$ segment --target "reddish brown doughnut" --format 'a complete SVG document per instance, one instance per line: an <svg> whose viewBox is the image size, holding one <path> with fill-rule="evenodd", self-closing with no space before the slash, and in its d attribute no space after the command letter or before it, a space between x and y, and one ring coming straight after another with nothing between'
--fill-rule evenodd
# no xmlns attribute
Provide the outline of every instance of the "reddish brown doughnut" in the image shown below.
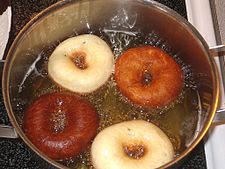
<svg viewBox="0 0 225 169"><path fill-rule="evenodd" d="M177 98L181 91L183 86L183 74L179 65L175 62L173 58L158 48L149 46L144 46L140 47L132 48L126 51L117 59L115 67L115 78L118 87L122 94L135 103L142 106L151 107L163 107L169 104Z"/></svg>
<svg viewBox="0 0 225 169"><path fill-rule="evenodd" d="M44 95L37 99L28 109L25 113L24 117L24 121L23 125L25 133L32 143L45 154L51 158L55 160L61 160L76 156L87 147L93 137L96 135L98 126L98 118L97 113L94 107L87 101L77 96L66 93L55 93Z"/></svg>

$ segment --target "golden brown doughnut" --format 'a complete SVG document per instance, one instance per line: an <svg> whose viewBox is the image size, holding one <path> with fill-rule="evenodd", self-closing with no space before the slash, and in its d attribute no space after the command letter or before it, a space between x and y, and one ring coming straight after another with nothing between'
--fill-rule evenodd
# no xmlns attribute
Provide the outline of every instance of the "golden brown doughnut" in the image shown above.
<svg viewBox="0 0 225 169"><path fill-rule="evenodd" d="M180 67L173 58L158 48L149 46L144 46L140 47L132 48L126 51L117 59L115 67L115 78L118 87L122 94L133 102L142 106L155 107L163 107L169 104L175 100L181 92L183 85L183 76L182 71Z"/></svg>

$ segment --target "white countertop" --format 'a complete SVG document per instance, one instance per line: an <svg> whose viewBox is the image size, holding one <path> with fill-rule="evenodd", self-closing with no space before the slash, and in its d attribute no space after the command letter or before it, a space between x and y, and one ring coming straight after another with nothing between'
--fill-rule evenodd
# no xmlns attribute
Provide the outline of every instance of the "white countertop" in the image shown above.
<svg viewBox="0 0 225 169"><path fill-rule="evenodd" d="M8 41L9 35L11 24L11 7L8 7L5 12L4 11L2 15L0 15L0 59L2 59L5 49L6 46Z"/></svg>

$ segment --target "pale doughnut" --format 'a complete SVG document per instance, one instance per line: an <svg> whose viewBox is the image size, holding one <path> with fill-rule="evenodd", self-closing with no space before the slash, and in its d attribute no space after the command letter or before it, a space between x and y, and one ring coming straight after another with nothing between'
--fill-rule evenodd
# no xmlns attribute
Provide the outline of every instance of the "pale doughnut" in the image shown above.
<svg viewBox="0 0 225 169"><path fill-rule="evenodd" d="M174 152L172 144L169 139L163 131L159 128L153 124L142 120L133 120L116 124L102 130L95 138L92 144L91 151L92 162L93 166L97 169L150 169L157 168L163 165L172 160L174 156ZM125 152L125 151L129 152L130 156ZM131 157L132 152L135 157Z"/></svg>
<svg viewBox="0 0 225 169"><path fill-rule="evenodd" d="M86 93L94 91L105 83L111 74L112 72L114 61L114 57L112 52L107 43L98 37L94 35L88 34L83 34L85 35L80 35L66 40L59 44L50 56L48 64L48 72L50 76L56 83L69 90L75 92L82 93Z"/></svg>

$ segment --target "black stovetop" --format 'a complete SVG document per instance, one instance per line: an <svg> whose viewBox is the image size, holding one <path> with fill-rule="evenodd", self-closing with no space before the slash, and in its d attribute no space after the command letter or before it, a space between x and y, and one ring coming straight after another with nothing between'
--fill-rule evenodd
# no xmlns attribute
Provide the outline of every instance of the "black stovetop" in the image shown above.
<svg viewBox="0 0 225 169"><path fill-rule="evenodd" d="M0 138L0 168L7 169L32 169L53 168L43 160L36 155L20 138L16 139L6 139ZM9 42L6 49L8 49L13 40L21 28L33 17L39 12L57 1L58 0L13 0L11 1L13 15L12 16L12 25ZM204 145L203 140L190 154L184 162L179 168L184 169L206 169L206 163L205 158ZM181 15L186 18L185 0L156 0L159 2L175 10ZM0 96L0 124L10 124L4 105L1 93Z"/></svg>

